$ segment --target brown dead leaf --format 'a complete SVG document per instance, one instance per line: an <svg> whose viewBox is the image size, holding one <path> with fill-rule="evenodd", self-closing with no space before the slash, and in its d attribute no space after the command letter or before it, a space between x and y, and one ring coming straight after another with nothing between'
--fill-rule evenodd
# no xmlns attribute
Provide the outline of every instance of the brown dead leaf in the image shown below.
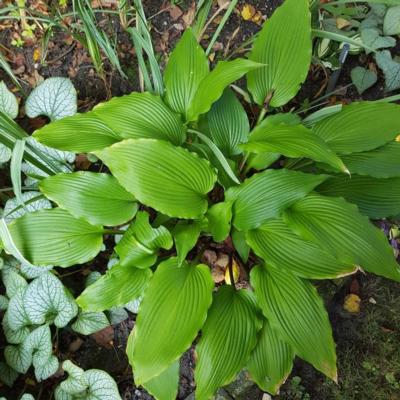
<svg viewBox="0 0 400 400"><path fill-rule="evenodd" d="M336 25L338 29L342 29L346 27L351 25L350 21L349 21L346 19L341 17L337 17L339 18L336 18Z"/></svg>
<svg viewBox="0 0 400 400"><path fill-rule="evenodd" d="M211 271L212 278L215 283L220 283L224 281L225 277L225 269L214 266Z"/></svg>
<svg viewBox="0 0 400 400"><path fill-rule="evenodd" d="M194 20L196 12L196 5L195 1L193 1L187 12L182 16L182 19L185 25L185 27L191 26Z"/></svg>
<svg viewBox="0 0 400 400"><path fill-rule="evenodd" d="M350 313L357 314L360 312L360 306L361 300L359 296L355 294L351 293L345 297L344 302L343 309Z"/></svg>
<svg viewBox="0 0 400 400"><path fill-rule="evenodd" d="M112 8L118 5L118 1L116 0L92 0L92 2L91 3L93 8L98 8L102 7L107 8Z"/></svg>
<svg viewBox="0 0 400 400"><path fill-rule="evenodd" d="M205 250L204 252L201 260L206 264L212 267L216 262L217 260L217 255L215 251L211 250Z"/></svg>
<svg viewBox="0 0 400 400"><path fill-rule="evenodd" d="M112 326L109 326L101 330L90 335L95 341L98 345L108 349L111 349L113 346L114 335L114 331Z"/></svg>
<svg viewBox="0 0 400 400"><path fill-rule="evenodd" d="M82 170L87 170L90 168L91 164L86 155L87 154L81 153L76 156L75 163L77 169Z"/></svg>
<svg viewBox="0 0 400 400"><path fill-rule="evenodd" d="M80 338L79 337L70 343L69 348L69 352L71 352L73 353L79 350L79 349L82 345L85 342Z"/></svg>
<svg viewBox="0 0 400 400"><path fill-rule="evenodd" d="M176 5L171 7L168 10L170 16L173 22L177 20L183 15L183 11L177 6Z"/></svg>

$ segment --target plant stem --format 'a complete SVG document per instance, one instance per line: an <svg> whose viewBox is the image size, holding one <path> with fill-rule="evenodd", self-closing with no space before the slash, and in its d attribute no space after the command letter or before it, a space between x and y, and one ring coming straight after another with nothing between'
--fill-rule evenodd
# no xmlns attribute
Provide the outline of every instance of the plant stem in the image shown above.
<svg viewBox="0 0 400 400"><path fill-rule="evenodd" d="M127 231L116 229L104 229L103 232L103 234L109 234L114 235L123 234Z"/></svg>

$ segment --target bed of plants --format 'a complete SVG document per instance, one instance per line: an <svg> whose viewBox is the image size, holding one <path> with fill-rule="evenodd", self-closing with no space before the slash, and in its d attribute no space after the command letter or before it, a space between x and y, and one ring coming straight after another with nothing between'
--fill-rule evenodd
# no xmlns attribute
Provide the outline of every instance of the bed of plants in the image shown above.
<svg viewBox="0 0 400 400"><path fill-rule="evenodd" d="M206 52L199 43L196 29L187 28L175 46L162 74L142 29L129 30L135 43L144 50L146 57L138 56L144 90L109 100L84 113L77 113L76 91L67 78L49 78L39 85L25 101L25 112L30 119L44 114L50 122L29 136L14 120L18 114L18 102L4 84L0 87L0 162L8 163L14 197L6 202L0 224L0 236L3 250L1 272L6 294L0 296L0 309L4 311L2 326L8 344L4 349L4 362L0 363L1 379L9 386L32 366L37 382L50 378L61 368L69 375L54 390L54 399L121 399L116 382L101 369L84 370L67 359L61 363L53 353L52 335L64 326L86 336L124 318L127 310L138 314L126 348L136 386L142 386L157 399L175 399L179 388L179 357L192 346L195 351L195 399L210 399L219 388L233 381L241 370L246 370L253 381L264 391L275 395L290 373L296 355L336 382L338 378L335 345L329 318L313 281L339 278L362 271L400 282L400 269L386 236L371 220L400 216L400 106L385 99L324 107L302 119L297 109L283 109L296 95L308 75L313 49L311 14L308 0L286 0L263 25L246 56L210 64ZM62 269L92 262L103 253L109 260L109 269L103 274L93 273L87 277L86 289L75 298L59 279ZM229 255L222 279L216 280L209 266L202 262L208 249L221 244ZM95 167L89 171L73 170L75 154L86 154ZM244 77L245 86L232 85ZM138 15L145 19L142 8L138 7ZM257 110L256 119L248 109Z"/></svg>

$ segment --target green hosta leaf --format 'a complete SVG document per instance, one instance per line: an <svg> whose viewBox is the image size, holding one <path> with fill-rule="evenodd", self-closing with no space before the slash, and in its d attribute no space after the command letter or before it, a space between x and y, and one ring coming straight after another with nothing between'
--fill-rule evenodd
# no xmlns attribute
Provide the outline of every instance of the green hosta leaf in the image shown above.
<svg viewBox="0 0 400 400"><path fill-rule="evenodd" d="M313 160L325 162L333 167L342 171L346 171L346 168L342 161L329 147L323 140L311 131L302 125L285 125L283 124L275 125L266 119L251 132L248 142L239 146L247 151L257 153L262 153L266 152L282 154L286 156L295 158L300 157L305 157Z"/></svg>
<svg viewBox="0 0 400 400"><path fill-rule="evenodd" d="M232 61L220 61L212 72L209 74L201 81L188 111L188 121L196 121L200 115L209 111L213 103L217 101L222 95L226 87L235 81L239 79L248 72L264 66L261 64L250 60L242 59L237 59Z"/></svg>
<svg viewBox="0 0 400 400"><path fill-rule="evenodd" d="M4 209L4 217L6 222L8 223L26 214L26 213L30 213L44 209L49 209L52 207L50 202L46 199L42 198L40 192L32 191L23 192L21 198L25 205L26 206L17 208L20 204L16 198L12 198L8 200L5 204Z"/></svg>
<svg viewBox="0 0 400 400"><path fill-rule="evenodd" d="M146 292L137 317L135 328L128 340L127 352L129 360L133 368L136 384L142 384L157 376L168 368L191 344L205 320L208 309L211 303L212 291L214 284L208 267L201 264L196 266L183 263L180 267L177 258L171 258L159 265Z"/></svg>
<svg viewBox="0 0 400 400"><path fill-rule="evenodd" d="M247 115L243 107L232 90L228 88L224 92L220 99L213 104L210 110L201 121L201 124L208 133L215 144L220 148L222 152L228 156L232 156L241 152L237 145L240 143L246 142L250 128Z"/></svg>
<svg viewBox="0 0 400 400"><path fill-rule="evenodd" d="M336 359L335 348L328 316L321 299L316 290L310 283L299 278L288 271L280 268L257 266L250 272L250 278L258 302L265 316L270 322L273 328L277 329L282 338L293 347L295 353L332 379L337 381Z"/></svg>
<svg viewBox="0 0 400 400"><path fill-rule="evenodd" d="M7 317L7 323L10 329L14 331L19 331L21 330L20 334L24 336L24 328L32 324L25 309L24 298L24 294L26 290L22 289L15 294L10 298L8 310L6 315Z"/></svg>
<svg viewBox="0 0 400 400"><path fill-rule="evenodd" d="M164 80L166 89L165 98L166 103L175 111L187 117L187 112L200 83L209 73L208 60L203 50L197 41L191 29L189 27L184 33L171 54L164 74Z"/></svg>
<svg viewBox="0 0 400 400"><path fill-rule="evenodd" d="M130 266L124 266L117 264L112 267L106 274L85 289L83 293L77 298L77 303L83 310L88 311L97 312L109 309L115 306L122 306L130 301L139 297L147 286L152 274L151 269L141 269Z"/></svg>
<svg viewBox="0 0 400 400"><path fill-rule="evenodd" d="M30 320L33 324L40 325L46 323L54 323L58 328L66 326L71 319L77 315L78 308L74 300L64 287L60 280L51 273L47 273L40 276L30 283L25 291L24 298L24 304L25 310Z"/></svg>
<svg viewBox="0 0 400 400"><path fill-rule="evenodd" d="M67 78L53 77L47 79L40 84L32 91L27 100L25 107L26 113L30 118L34 118L40 115L45 115L52 120L57 120L65 117L74 115L77 111L77 94L72 82Z"/></svg>
<svg viewBox="0 0 400 400"><path fill-rule="evenodd" d="M281 219L273 219L265 222L262 226L255 230L248 231L246 237L249 244L256 254L266 261L267 264L271 263L275 266L284 268L301 277L313 279L324 279L335 278L350 274L356 271L356 266L351 264L346 264L339 261L331 254L325 250L323 245L320 247L313 242L305 240L293 232L287 224Z"/></svg>
<svg viewBox="0 0 400 400"><path fill-rule="evenodd" d="M375 57L378 67L383 71L385 78L385 91L392 91L400 88L400 63L397 59L393 59L390 51L385 50L376 53Z"/></svg>
<svg viewBox="0 0 400 400"><path fill-rule="evenodd" d="M317 186L325 180L327 176L306 174L299 172L282 169L280 170L268 170L254 175L239 186L231 188L226 192L226 199L233 201L233 225L240 230L248 230L259 226L268 219L278 217L284 209L304 197Z"/></svg>
<svg viewBox="0 0 400 400"><path fill-rule="evenodd" d="M65 209L77 218L85 218L92 224L113 226L125 223L134 217L137 210L137 204L133 196L122 187L115 178L105 173L97 173L80 171L75 173L65 174L59 174L46 178L40 182L39 187L42 193L48 198L57 203L60 207Z"/></svg>
<svg viewBox="0 0 400 400"><path fill-rule="evenodd" d="M42 143L58 149L79 152L93 152L109 146L118 141L128 138L151 138L167 140L179 146L185 139L185 130L180 118L167 107L158 96L147 93L132 93L125 96L114 98L108 102L99 104L90 112L73 116L47 125L35 132L35 138Z"/></svg>
<svg viewBox="0 0 400 400"><path fill-rule="evenodd" d="M341 157L352 174L367 175L378 178L400 177L400 142L394 141L371 151L356 153Z"/></svg>
<svg viewBox="0 0 400 400"><path fill-rule="evenodd" d="M130 226L121 239L115 248L115 252L119 255L121 265L126 266L134 266L140 268L146 268L154 265L157 259L157 253L160 248L169 249L173 246L173 242L171 234L165 227L161 226L157 228L153 228L149 222L149 214L143 211L138 213L135 220Z"/></svg>
<svg viewBox="0 0 400 400"><path fill-rule="evenodd" d="M186 257L189 252L196 244L201 232L202 225L200 221L193 221L193 223L188 222L184 221L179 221L174 228L172 233L173 235L178 259L180 264L184 261Z"/></svg>
<svg viewBox="0 0 400 400"><path fill-rule="evenodd" d="M18 376L18 372L11 368L10 366L3 362L0 362L0 381L1 381L7 385L7 386L12 387Z"/></svg>
<svg viewBox="0 0 400 400"><path fill-rule="evenodd" d="M29 349L22 344L18 345L9 345L5 347L4 352L4 357L7 364L14 370L20 373L25 374L29 368L32 362L32 355Z"/></svg>
<svg viewBox="0 0 400 400"><path fill-rule="evenodd" d="M346 154L370 150L383 145L388 142L396 138L399 133L400 119L400 106L395 104L376 102L362 102L360 103L354 103L343 107L342 111L326 118L314 125L313 131L328 143L329 147L334 151L340 154Z"/></svg>
<svg viewBox="0 0 400 400"><path fill-rule="evenodd" d="M275 395L279 392L280 386L285 382L291 371L293 364L294 352L291 346L284 341L278 331L272 327L268 321L264 319L264 324L259 336L257 345L253 351L247 364L247 368L252 378L261 389Z"/></svg>
<svg viewBox="0 0 400 400"><path fill-rule="evenodd" d="M18 112L19 108L17 100L14 94L10 91L9 91L7 87L3 81L1 81L0 84L0 111L8 116L9 118L14 119L18 116Z"/></svg>
<svg viewBox="0 0 400 400"><path fill-rule="evenodd" d="M231 228L232 212L232 202L230 201L218 203L209 208L206 216L208 220L208 231L212 233L213 238L216 242L220 242L224 240L229 236Z"/></svg>
<svg viewBox="0 0 400 400"><path fill-rule="evenodd" d="M296 95L307 75L311 59L312 44L311 39L311 21L308 0L286 0L283 5L276 10L271 18L266 21L259 35L255 41L249 59L266 64L264 68L248 73L248 87L254 99L261 106L267 100L271 106L276 107L284 105Z"/></svg>
<svg viewBox="0 0 400 400"><path fill-rule="evenodd" d="M317 188L318 192L326 196L343 197L349 202L357 205L361 213L375 219L395 216L400 214L400 178L379 179L363 176L352 175L351 177L337 177L331 178Z"/></svg>
<svg viewBox="0 0 400 400"><path fill-rule="evenodd" d="M196 390L195 398L200 400L210 398L218 388L232 381L245 364L257 342L257 332L261 327L254 298L250 291L243 289L237 291L230 286L222 286L214 296L213 303L209 311L206 322L203 327L200 341L196 347L197 359L195 372Z"/></svg>
<svg viewBox="0 0 400 400"><path fill-rule="evenodd" d="M400 5L395 6L391 7L387 10L384 20L383 29L384 34L387 35L396 35L400 34Z"/></svg>
<svg viewBox="0 0 400 400"><path fill-rule="evenodd" d="M103 241L102 235L103 231L102 227L92 225L82 219L77 219L64 210L57 208L49 210L42 210L31 214L27 214L13 221L9 226L9 230L17 248L20 252L34 264L39 265L55 265L63 267L67 267L76 264L81 264L91 260L98 254L101 249Z"/></svg>
<svg viewBox="0 0 400 400"><path fill-rule="evenodd" d="M80 312L75 322L71 326L74 331L83 335L89 335L105 328L110 325L108 320L106 316L103 312Z"/></svg>
<svg viewBox="0 0 400 400"><path fill-rule="evenodd" d="M216 179L215 173L207 161L182 148L176 147L167 142L148 139L140 139L136 140L127 140L95 153L99 158L103 160L120 183L141 202L171 217L188 218L198 218L206 211L208 203L206 195L214 186Z"/></svg>
<svg viewBox="0 0 400 400"><path fill-rule="evenodd" d="M356 87L359 94L361 94L366 90L371 87L376 83L378 78L376 72L359 66L357 66L351 70L351 78L353 83Z"/></svg>
<svg viewBox="0 0 400 400"><path fill-rule="evenodd" d="M265 169L278 160L281 156L279 153L272 153L268 152L266 153L261 153L257 154L253 153L250 153L248 158L246 162L246 172L250 171L252 169L259 170L263 170Z"/></svg>
<svg viewBox="0 0 400 400"><path fill-rule="evenodd" d="M52 345L50 327L46 324L37 328L31 332L22 345L32 353L32 362L35 369L35 377L39 382L48 378L57 372L59 365L57 358L52 355Z"/></svg>
<svg viewBox="0 0 400 400"><path fill-rule="evenodd" d="M361 215L358 211L357 207L339 198L331 198L315 194L311 194L299 201L292 208L285 210L285 221L301 236L325 248L334 254L338 260L359 266L368 271L400 282L400 269L395 260L392 249L389 245L385 236L381 231L370 223L367 217Z"/></svg>
<svg viewBox="0 0 400 400"><path fill-rule="evenodd" d="M152 395L158 400L176 400L178 392L179 376L179 360L174 362L174 363L158 376L143 384L143 387Z"/></svg>
<svg viewBox="0 0 400 400"><path fill-rule="evenodd" d="M235 248L243 262L247 263L250 251L250 248L246 241L246 232L243 231L239 231L233 228L231 233L231 237Z"/></svg>

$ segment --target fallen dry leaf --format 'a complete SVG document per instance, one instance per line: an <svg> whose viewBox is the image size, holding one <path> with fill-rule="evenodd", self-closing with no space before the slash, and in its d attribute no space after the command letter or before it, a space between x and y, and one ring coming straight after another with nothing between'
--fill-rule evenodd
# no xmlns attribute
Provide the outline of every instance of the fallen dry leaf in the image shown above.
<svg viewBox="0 0 400 400"><path fill-rule="evenodd" d="M33 52L33 60L35 63L39 61L41 57L41 52L39 48L35 48Z"/></svg>
<svg viewBox="0 0 400 400"><path fill-rule="evenodd" d="M105 348L110 349L113 347L114 333L113 326L109 326L101 330L90 335L93 338L97 344Z"/></svg>
<svg viewBox="0 0 400 400"><path fill-rule="evenodd" d="M245 4L242 9L241 14L242 18L247 21L251 21L258 24L261 24L262 20L262 15L259 11L255 9L255 7L249 4Z"/></svg>
<svg viewBox="0 0 400 400"><path fill-rule="evenodd" d="M86 155L86 154L81 153L76 156L75 163L77 169L82 170L87 170L90 168L91 164Z"/></svg>
<svg viewBox="0 0 400 400"><path fill-rule="evenodd" d="M177 6L176 5L171 7L168 10L170 16L173 22L177 20L183 15L183 11Z"/></svg>
<svg viewBox="0 0 400 400"><path fill-rule="evenodd" d="M336 25L338 29L342 29L346 27L351 25L351 23L346 19L341 17L337 17L339 18L336 18Z"/></svg>
<svg viewBox="0 0 400 400"><path fill-rule="evenodd" d="M350 313L356 314L360 312L360 306L361 300L359 296L355 294L351 293L345 297L344 302L343 309Z"/></svg>
<svg viewBox="0 0 400 400"><path fill-rule="evenodd" d="M232 271L233 277L235 284L239 279L240 273L240 269L238 264L234 258L232 260ZM232 285L230 276L229 267L227 267L225 271L225 281L228 285Z"/></svg>
<svg viewBox="0 0 400 400"><path fill-rule="evenodd" d="M186 27L191 26L194 20L196 12L196 3L193 1L187 12L182 16L182 19Z"/></svg>

